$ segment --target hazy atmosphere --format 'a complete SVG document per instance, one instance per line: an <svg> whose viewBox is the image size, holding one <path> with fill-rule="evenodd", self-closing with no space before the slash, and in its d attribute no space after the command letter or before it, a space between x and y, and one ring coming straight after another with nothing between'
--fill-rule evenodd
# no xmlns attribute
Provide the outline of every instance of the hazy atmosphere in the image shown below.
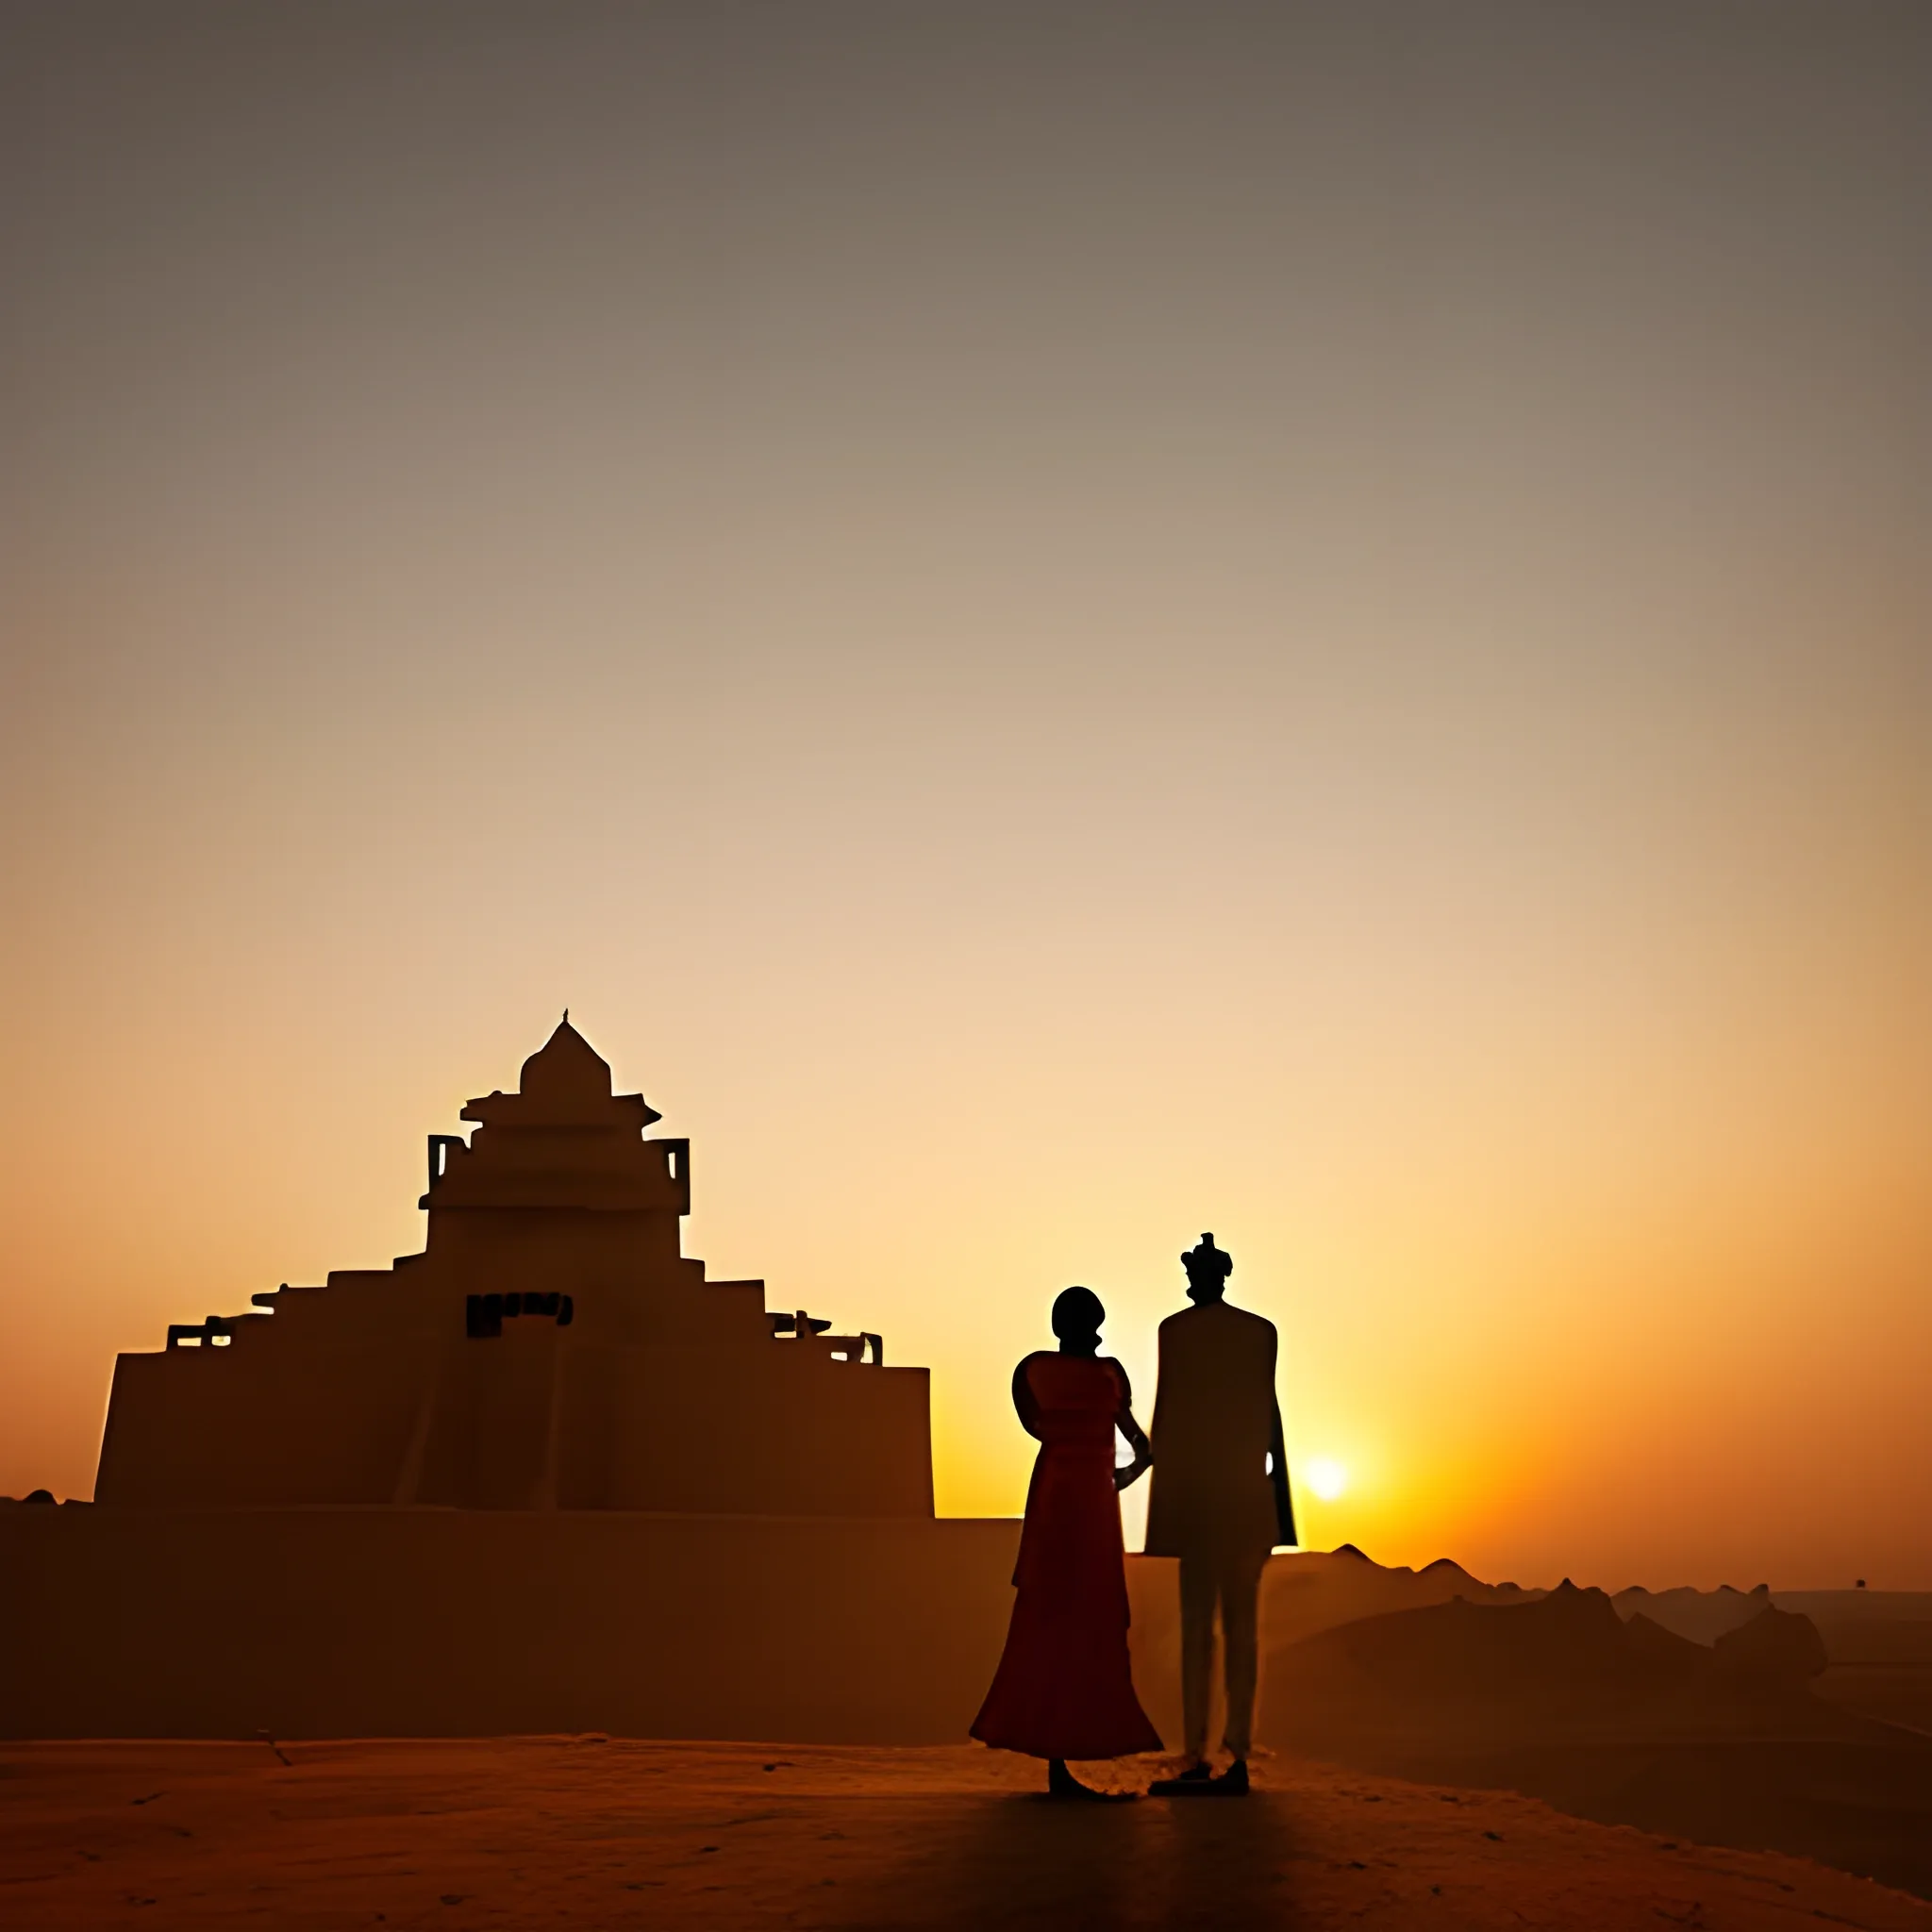
<svg viewBox="0 0 1932 1932"><path fill-rule="evenodd" d="M1915 5L1432 7L1304 8L8 7L0 17L0 829L4 849L0 1493L90 1494L114 1356L256 1293L419 1247L424 1143L544 1041L562 1011L693 1148L689 1252L931 1368L940 1510L1017 1514L1031 1457L1007 1382L1069 1282L1103 1296L1108 1343L1151 1397L1156 1321L1182 1302L1179 1253L1208 1228L1236 1259L1229 1297L1273 1319L1304 1541L1532 1582L1932 1590L1932 12Z"/></svg>

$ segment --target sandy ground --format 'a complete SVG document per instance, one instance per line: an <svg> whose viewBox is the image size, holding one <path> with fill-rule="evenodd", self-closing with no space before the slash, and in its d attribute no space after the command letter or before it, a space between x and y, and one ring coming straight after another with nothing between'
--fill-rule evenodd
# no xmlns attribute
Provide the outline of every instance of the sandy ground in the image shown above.
<svg viewBox="0 0 1932 1932"><path fill-rule="evenodd" d="M1037 1765L976 1748L856 1749L535 1740L291 1743L286 1767L263 1745L133 1742L0 1745L0 1923L23 1932L62 1927L469 1927L1327 1925L1781 1928L1825 1924L1932 1932L1932 1907L1845 1874L1774 1855L1715 1851L1575 1820L1512 1794L1443 1790L1273 1757L1257 1761L1257 1792L1246 1802L1064 1807L1033 1796ZM1101 1776L1144 1782L1155 1764L1095 1768Z"/></svg>

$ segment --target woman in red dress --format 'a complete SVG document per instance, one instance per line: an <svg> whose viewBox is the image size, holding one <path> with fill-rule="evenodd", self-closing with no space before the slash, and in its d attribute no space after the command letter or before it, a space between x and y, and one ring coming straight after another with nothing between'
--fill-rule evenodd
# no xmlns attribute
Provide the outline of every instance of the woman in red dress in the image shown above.
<svg viewBox="0 0 1932 1932"><path fill-rule="evenodd" d="M1075 1286L1056 1298L1051 1322L1060 1348L1029 1354L1014 1371L1013 1400L1022 1424L1042 1443L1032 1475L1014 1580L1017 1593L1001 1665L970 1734L990 1745L1048 1759L1048 1790L1057 1797L1102 1797L1072 1776L1066 1759L1099 1759L1161 1749L1161 1741L1139 1703L1131 1680L1127 1641L1129 1618L1118 1491L1138 1479L1153 1462L1147 1439L1132 1414L1129 1380L1119 1363L1097 1353L1105 1308L1091 1291ZM1113 1452L1117 1428L1133 1448L1133 1462L1116 1471Z"/></svg>

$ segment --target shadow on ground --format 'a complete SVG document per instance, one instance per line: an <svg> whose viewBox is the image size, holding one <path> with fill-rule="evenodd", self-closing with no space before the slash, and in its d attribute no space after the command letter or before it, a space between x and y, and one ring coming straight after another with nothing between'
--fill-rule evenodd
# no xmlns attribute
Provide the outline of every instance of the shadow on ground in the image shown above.
<svg viewBox="0 0 1932 1932"><path fill-rule="evenodd" d="M916 1835L928 1848L889 1871L841 1924L860 1927L904 1925L911 1913L922 1925L1094 1928L1125 1926L1219 1927L1257 1921L1287 1927L1299 1924L1294 1867L1303 1848L1289 1798L1282 1794L1257 1791L1241 1801L1158 1801L1090 1807L1058 1804L1031 1794L999 1794L931 1807L932 1817Z"/></svg>

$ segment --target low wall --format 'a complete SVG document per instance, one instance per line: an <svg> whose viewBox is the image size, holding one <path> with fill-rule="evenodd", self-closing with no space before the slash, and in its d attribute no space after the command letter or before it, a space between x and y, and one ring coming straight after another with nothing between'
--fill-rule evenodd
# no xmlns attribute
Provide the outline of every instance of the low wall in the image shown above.
<svg viewBox="0 0 1932 1932"><path fill-rule="evenodd" d="M1019 1524L1009 1520L816 1519L371 1507L149 1509L71 1505L0 1510L0 1736L24 1737L454 1736L596 1731L633 1736L848 1742L952 1742L963 1737L995 1668L1008 1618Z"/></svg>

